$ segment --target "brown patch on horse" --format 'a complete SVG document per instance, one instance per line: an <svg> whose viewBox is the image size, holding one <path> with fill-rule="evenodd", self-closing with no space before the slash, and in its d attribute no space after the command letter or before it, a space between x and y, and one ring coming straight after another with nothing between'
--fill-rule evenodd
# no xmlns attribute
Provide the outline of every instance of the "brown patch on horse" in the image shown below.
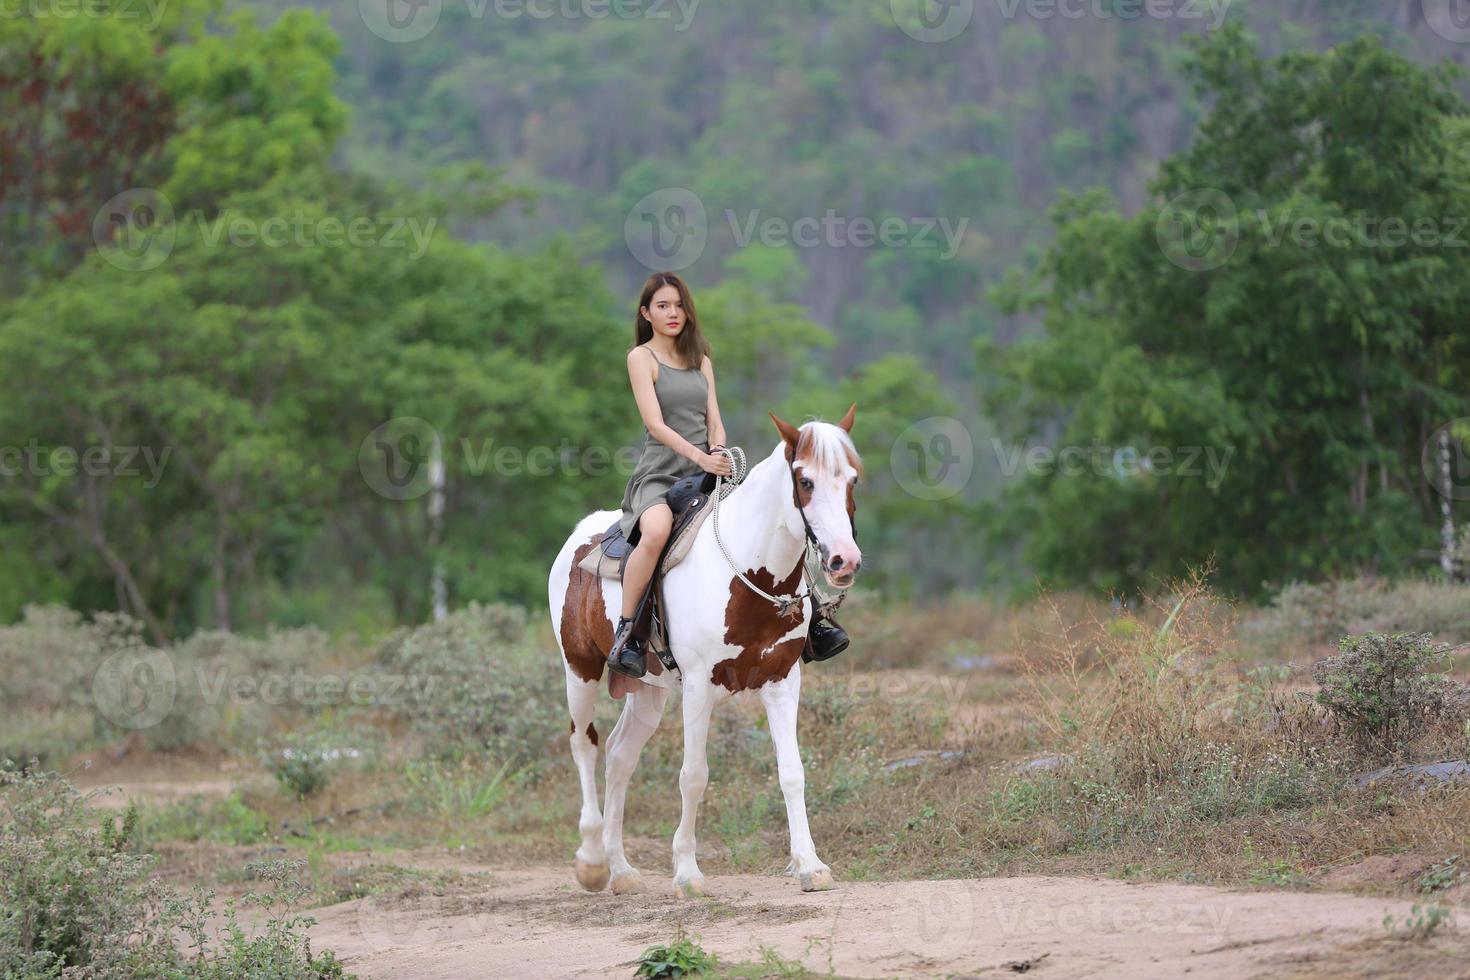
<svg viewBox="0 0 1470 980"><path fill-rule="evenodd" d="M711 682L725 687L732 692L756 689L768 682L785 678L799 658L805 645L805 636L782 638L806 619L804 605L799 606L793 613L783 618L774 605L754 592L737 577L732 577L726 611L724 641L742 650L737 656L719 662L712 667ZM802 579L802 564L799 560L782 582L775 582L773 573L765 568L746 572L747 576L756 586L773 595L788 595L794 592Z"/></svg>
<svg viewBox="0 0 1470 980"><path fill-rule="evenodd" d="M587 542L577 548L570 568L568 589L561 613L560 634L564 655L572 672L583 681L598 682L605 669L607 652L611 649L613 640L612 625L608 618L602 594L601 578L579 567L579 562L602 541L603 534L599 531Z"/></svg>
<svg viewBox="0 0 1470 980"><path fill-rule="evenodd" d="M593 746L598 745L599 737L593 722L589 721L586 731L587 737Z"/></svg>

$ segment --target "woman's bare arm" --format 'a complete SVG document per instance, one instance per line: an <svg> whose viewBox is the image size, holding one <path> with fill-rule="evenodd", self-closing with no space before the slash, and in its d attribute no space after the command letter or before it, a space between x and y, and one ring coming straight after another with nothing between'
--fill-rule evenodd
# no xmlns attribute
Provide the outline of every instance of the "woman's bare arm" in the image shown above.
<svg viewBox="0 0 1470 980"><path fill-rule="evenodd" d="M627 359L628 372L634 396L644 423L650 435L682 456L698 463L706 454L703 450L691 443L664 422L654 386L653 365L657 362L653 355L640 346L629 352ZM640 355L639 350L648 353L647 357Z"/></svg>
<svg viewBox="0 0 1470 980"><path fill-rule="evenodd" d="M718 405L713 366L710 358L706 355L703 359L701 366L701 370L708 382L707 425L710 447L725 445L726 436Z"/></svg>

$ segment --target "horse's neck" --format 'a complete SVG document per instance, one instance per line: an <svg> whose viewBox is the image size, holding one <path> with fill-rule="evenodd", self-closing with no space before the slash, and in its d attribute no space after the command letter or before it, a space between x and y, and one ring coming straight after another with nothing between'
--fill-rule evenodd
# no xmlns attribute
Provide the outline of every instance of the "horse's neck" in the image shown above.
<svg viewBox="0 0 1470 980"><path fill-rule="evenodd" d="M804 534L792 532L780 518L784 512L782 495L791 493L790 474L780 447L776 451L752 468L744 481L719 503L720 538L740 571L748 573L754 569L766 568L778 583L795 568L803 553Z"/></svg>

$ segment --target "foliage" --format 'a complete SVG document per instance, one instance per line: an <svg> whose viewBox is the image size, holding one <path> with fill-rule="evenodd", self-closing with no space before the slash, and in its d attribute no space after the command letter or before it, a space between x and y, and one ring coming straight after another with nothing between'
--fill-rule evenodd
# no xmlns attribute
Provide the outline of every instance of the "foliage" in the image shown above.
<svg viewBox="0 0 1470 980"><path fill-rule="evenodd" d="M1428 894L1449 889L1470 881L1470 870L1460 866L1460 855L1454 855L1444 860L1438 862L1418 877L1415 884L1419 892Z"/></svg>
<svg viewBox="0 0 1470 980"><path fill-rule="evenodd" d="M494 774L486 778L486 769L476 760L462 760L457 764L448 764L438 759L408 760L404 769L405 780L413 789L413 802L457 827L483 819L504 801L524 771L509 773L509 762L502 763Z"/></svg>
<svg viewBox="0 0 1470 980"><path fill-rule="evenodd" d="M365 766L374 752L374 743L382 740L381 730L361 726L350 733L326 727L316 727L289 732L277 738L264 741L260 753L262 763L284 789L299 799L304 799L321 791L339 771L350 766Z"/></svg>
<svg viewBox="0 0 1470 980"><path fill-rule="evenodd" d="M1353 738L1392 751L1398 743L1426 725L1447 719L1459 724L1470 711L1470 687L1429 669L1447 660L1449 645L1435 642L1428 633L1371 633L1342 638L1337 655L1318 661L1312 668L1312 679L1321 686L1315 697Z"/></svg>
<svg viewBox="0 0 1470 980"><path fill-rule="evenodd" d="M1415 903L1412 907L1409 915L1400 922L1392 914L1386 914L1383 920L1383 926L1392 938L1404 940L1424 941L1430 938L1443 927L1454 925L1453 913L1449 907L1443 904L1423 905Z"/></svg>
<svg viewBox="0 0 1470 980"><path fill-rule="evenodd" d="M1305 645L1334 644L1344 635L1374 632L1426 631L1455 640L1470 640L1470 586L1429 579L1407 578L1392 582L1379 578L1333 579L1318 583L1290 582L1271 598L1268 606L1242 625L1241 638L1250 646L1270 655L1289 656Z"/></svg>
<svg viewBox="0 0 1470 980"><path fill-rule="evenodd" d="M414 628L400 628L382 642L377 655L380 663L421 682L411 685L401 708L423 740L426 753L447 760L487 757L517 769L527 766L534 772L545 766L552 747L566 732L563 673L546 651L526 634L526 612L517 606L471 603L443 620Z"/></svg>
<svg viewBox="0 0 1470 980"><path fill-rule="evenodd" d="M1198 42L1189 64L1199 97L1213 104L1191 148L1163 161L1148 205L1133 218L1119 215L1101 191L1063 196L1052 210L1057 240L1029 277L1017 273L995 295L1006 311L1042 313L1046 333L1006 350L984 345L982 362L996 378L988 403L1007 432L1027 436L1056 423L1056 447L1104 448L1103 465L1070 472L1061 464L1015 483L992 519L1002 539L1015 542L1045 582L1129 591L1214 557L1224 588L1259 595L1271 582L1364 570L1402 573L1438 541L1440 499L1421 472L1421 453L1427 436L1447 420L1470 415L1470 353L1461 327L1470 311L1470 269L1452 246L1450 215L1470 214L1470 167L1463 151L1470 129L1451 67L1422 68L1372 37L1360 37L1324 53L1295 52L1264 59L1238 24ZM1363 218L1370 232L1303 234L1299 228L1329 229ZM1396 237L1392 222L1432 231Z"/></svg>
<svg viewBox="0 0 1470 980"><path fill-rule="evenodd" d="M251 845L270 840L271 836L268 817L245 801L237 790L223 799L207 797L196 793L162 807L148 810L140 824L138 836L152 845L162 841L213 841L233 845Z"/></svg>
<svg viewBox="0 0 1470 980"><path fill-rule="evenodd" d="M675 941L671 944L651 946L641 954L634 976L654 980L674 980L681 977L699 975L710 972L718 967L719 961L715 955L704 950L694 939L684 935L681 929Z"/></svg>
<svg viewBox="0 0 1470 980"><path fill-rule="evenodd" d="M34 768L28 773L0 770L0 941L0 972L8 976L101 978L144 977L180 980L328 980L345 976L331 951L314 956L303 930L313 920L277 911L301 896L284 861L251 868L276 886L270 895L248 894L243 901L271 910L264 933L251 936L237 924L232 901L227 913L228 937L211 949L205 927L212 911L212 895L175 896L148 873L156 859L138 849L138 811L129 807L119 824L111 814L99 819L86 805L96 791L83 795L60 773ZM175 945L178 933L192 937L196 953L190 958Z"/></svg>

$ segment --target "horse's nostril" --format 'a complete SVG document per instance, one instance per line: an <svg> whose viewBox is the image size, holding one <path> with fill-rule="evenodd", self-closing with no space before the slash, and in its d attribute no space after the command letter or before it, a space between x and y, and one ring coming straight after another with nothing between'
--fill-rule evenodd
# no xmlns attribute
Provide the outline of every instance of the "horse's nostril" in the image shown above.
<svg viewBox="0 0 1470 980"><path fill-rule="evenodd" d="M840 556L835 556L831 561L830 566L834 571L840 569L844 563L844 559Z"/></svg>

